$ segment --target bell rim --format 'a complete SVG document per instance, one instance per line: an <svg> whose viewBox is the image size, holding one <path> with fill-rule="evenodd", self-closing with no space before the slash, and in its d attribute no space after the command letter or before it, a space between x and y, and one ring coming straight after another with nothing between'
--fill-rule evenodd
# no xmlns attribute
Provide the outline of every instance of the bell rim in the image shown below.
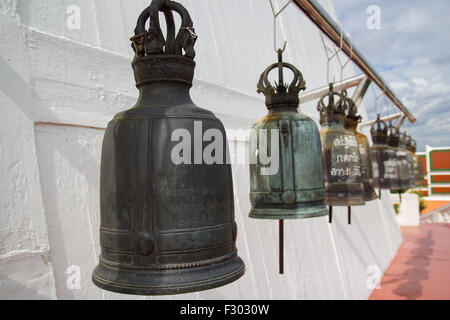
<svg viewBox="0 0 450 320"><path fill-rule="evenodd" d="M92 273L92 282L98 287L105 290L122 294L153 296L162 295L172 295L189 293L207 290L217 288L231 283L242 277L245 273L245 265L242 259L236 254L228 259L216 264L173 270L147 270L140 272L136 270L129 270L106 265L100 261ZM141 277L133 283L124 281L120 282L116 280L109 279L98 274L108 272L120 272L121 276L139 277L141 273ZM175 281L193 274L200 275L200 279L192 281ZM214 268L222 268L226 271L218 274L220 275L212 278L209 272ZM157 284L147 281L158 277L165 278L165 284ZM168 280L172 280L172 283L167 284Z"/></svg>
<svg viewBox="0 0 450 320"><path fill-rule="evenodd" d="M295 208L291 209L281 208L252 208L249 214L249 217L255 219L273 220L277 220L284 219L282 220L297 219L304 219L320 217L328 215L328 210L324 204L320 205L313 206L317 209L310 210L305 210L305 208ZM287 212L291 211L296 213L289 214L285 214L275 213L281 210ZM266 212L263 214L258 212ZM269 214L266 213L269 212Z"/></svg>
<svg viewBox="0 0 450 320"><path fill-rule="evenodd" d="M364 199L366 202L371 201L377 199L378 199L379 196L376 193L374 189L372 189L372 190L365 193L364 195Z"/></svg>
<svg viewBox="0 0 450 320"><path fill-rule="evenodd" d="M347 198L345 199L338 197L330 197L325 200L325 203L330 206L364 206L366 203L366 201L361 198L359 199L351 199Z"/></svg>

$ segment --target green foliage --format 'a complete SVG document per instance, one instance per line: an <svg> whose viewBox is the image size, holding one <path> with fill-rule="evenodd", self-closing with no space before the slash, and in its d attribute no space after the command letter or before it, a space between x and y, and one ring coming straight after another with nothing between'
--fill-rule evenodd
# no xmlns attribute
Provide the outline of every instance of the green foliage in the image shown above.
<svg viewBox="0 0 450 320"><path fill-rule="evenodd" d="M394 204L394 209L396 214L398 215L399 213L399 204L395 203Z"/></svg>
<svg viewBox="0 0 450 320"><path fill-rule="evenodd" d="M425 201L420 191L418 190L414 190L409 193L412 193L417 194L419 197L419 210L421 214L424 211L427 206L426 207Z"/></svg>

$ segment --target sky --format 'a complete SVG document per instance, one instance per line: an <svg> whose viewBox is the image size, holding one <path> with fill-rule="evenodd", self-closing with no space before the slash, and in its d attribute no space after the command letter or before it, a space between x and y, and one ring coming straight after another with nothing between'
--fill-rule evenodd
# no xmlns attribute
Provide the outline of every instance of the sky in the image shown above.
<svg viewBox="0 0 450 320"><path fill-rule="evenodd" d="M450 19L447 14L450 10L450 0L442 0L422 1L416 0L333 0L334 6L338 19L346 33L350 34L351 40L361 53L386 81L397 96L417 119L417 123L411 124L407 120L402 128L417 140L418 151L424 151L425 144L435 147L444 146L450 146ZM397 113L398 109L390 104L387 99L380 97L375 101L375 96L379 95L380 91L370 88L364 100L370 119L374 119L376 115L376 110L383 115ZM372 5L379 6L380 18L380 29L368 29L367 22L374 12L366 13L367 8Z"/></svg>

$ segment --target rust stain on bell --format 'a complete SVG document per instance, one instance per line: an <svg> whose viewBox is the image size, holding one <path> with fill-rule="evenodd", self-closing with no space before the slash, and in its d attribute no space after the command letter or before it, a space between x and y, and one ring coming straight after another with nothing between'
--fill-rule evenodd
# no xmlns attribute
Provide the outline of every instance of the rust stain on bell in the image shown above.
<svg viewBox="0 0 450 320"><path fill-rule="evenodd" d="M172 152L179 141L173 141L171 135L177 129L194 137L196 130L214 129L222 134L224 151L227 143L224 127L211 111L199 108L192 102L189 93L194 73L194 44L197 37L189 14L185 8L176 2L155 0L139 17L132 42L132 46L136 54L132 64L140 96L135 106L116 115L107 128L103 141L100 184L100 204L101 220L100 235L101 251L100 260L92 275L93 283L104 289L121 293L147 295L176 294L214 288L235 281L244 274L244 262L238 257L236 247L237 227L235 222L231 166L227 164L225 153L221 163L206 164L202 161L198 164L195 154L185 155L189 163L174 164ZM164 12L167 25L167 40L163 36L159 23L158 12ZM176 37L172 11L181 15L182 25ZM150 19L149 30L145 30L146 21ZM200 151L204 150L206 142L202 142Z"/></svg>

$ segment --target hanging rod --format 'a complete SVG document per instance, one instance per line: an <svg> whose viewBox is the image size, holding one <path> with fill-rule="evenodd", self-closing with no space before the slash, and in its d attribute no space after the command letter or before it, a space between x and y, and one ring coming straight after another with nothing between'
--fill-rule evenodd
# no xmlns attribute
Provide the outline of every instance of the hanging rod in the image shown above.
<svg viewBox="0 0 450 320"><path fill-rule="evenodd" d="M333 86L334 90L339 91L353 87L358 86L363 82L363 80L367 79L366 75L362 74L362 75L352 77L339 82L334 83ZM303 103L318 99L325 95L329 90L329 85L328 85L315 89L307 91L299 95L300 102Z"/></svg>
<svg viewBox="0 0 450 320"><path fill-rule="evenodd" d="M381 120L386 122L389 121L397 119L404 119L405 115L402 113L397 113L395 114L394 114L379 118L381 119ZM370 126L376 122L376 120L368 120L370 121L363 122L360 124L359 125L360 128L368 126Z"/></svg>
<svg viewBox="0 0 450 320"><path fill-rule="evenodd" d="M319 3L317 0L294 0L294 2L307 16L326 36L338 46L341 46L341 34L343 35L342 50L379 88L385 93L395 106L397 106L408 118L411 123L414 123L416 120L412 113L408 110L396 96L384 80L358 51L354 44L352 46L350 39L345 34L338 24L326 11ZM353 49L353 55L351 53Z"/></svg>

